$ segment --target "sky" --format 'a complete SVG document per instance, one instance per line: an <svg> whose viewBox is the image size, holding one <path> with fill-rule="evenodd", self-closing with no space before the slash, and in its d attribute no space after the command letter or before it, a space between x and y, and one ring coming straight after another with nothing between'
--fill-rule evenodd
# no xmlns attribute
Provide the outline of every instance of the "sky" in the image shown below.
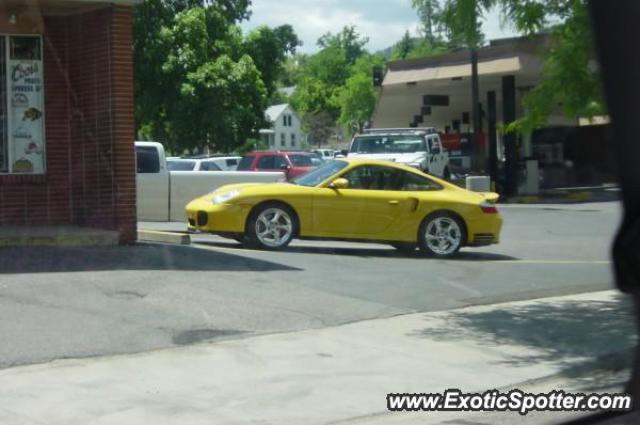
<svg viewBox="0 0 640 425"><path fill-rule="evenodd" d="M368 49L373 52L387 48L399 41L407 30L413 35L418 35L419 23L416 12L411 6L411 0L253 0L251 20L243 23L242 27L246 31L261 25L276 26L289 24L293 26L298 36L303 42L303 46L298 51L302 53L314 53L317 49L316 42L319 37L327 32L337 33L346 25L354 25L361 34L366 35L369 39ZM513 36L512 30L500 28L498 13L493 13L484 20L483 27L487 40Z"/></svg>

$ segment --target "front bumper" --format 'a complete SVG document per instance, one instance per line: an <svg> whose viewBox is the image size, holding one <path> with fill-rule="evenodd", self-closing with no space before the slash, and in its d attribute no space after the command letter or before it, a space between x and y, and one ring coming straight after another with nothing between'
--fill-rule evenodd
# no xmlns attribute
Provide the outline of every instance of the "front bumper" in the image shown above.
<svg viewBox="0 0 640 425"><path fill-rule="evenodd" d="M247 212L248 210L239 205L231 204L226 204L214 205L208 201L204 201L196 200L187 205L186 210L187 223L189 231L196 231L212 233L243 233L245 225Z"/></svg>

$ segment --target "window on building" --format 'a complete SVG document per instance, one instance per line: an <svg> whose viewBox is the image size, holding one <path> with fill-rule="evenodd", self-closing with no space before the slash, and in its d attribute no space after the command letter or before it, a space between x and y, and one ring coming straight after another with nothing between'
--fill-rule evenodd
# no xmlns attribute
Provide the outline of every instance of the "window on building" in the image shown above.
<svg viewBox="0 0 640 425"><path fill-rule="evenodd" d="M293 132L291 135L291 146L294 147L296 146L296 136Z"/></svg>
<svg viewBox="0 0 640 425"><path fill-rule="evenodd" d="M43 73L41 37L37 36L0 36L0 173L42 174L45 170L44 137L44 123Z"/></svg>
<svg viewBox="0 0 640 425"><path fill-rule="evenodd" d="M284 147L286 146L286 135L283 133L281 133L281 146Z"/></svg>
<svg viewBox="0 0 640 425"><path fill-rule="evenodd" d="M288 126L288 120L287 115L283 115L283 126L286 126L284 127Z"/></svg>

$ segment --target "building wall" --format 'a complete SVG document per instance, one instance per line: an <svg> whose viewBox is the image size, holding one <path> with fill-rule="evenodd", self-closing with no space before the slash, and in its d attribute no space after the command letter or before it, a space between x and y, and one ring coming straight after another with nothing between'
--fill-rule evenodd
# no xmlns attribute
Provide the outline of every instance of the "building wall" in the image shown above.
<svg viewBox="0 0 640 425"><path fill-rule="evenodd" d="M300 149L305 141L304 138L304 134L301 128L301 121L295 112L289 107L277 118L273 124L274 136L274 145L270 148L279 149ZM285 126L283 117L286 115L291 117L291 126ZM295 146L292 146L291 141L291 134L295 134ZM283 134L285 137L285 145L283 146L281 142Z"/></svg>
<svg viewBox="0 0 640 425"><path fill-rule="evenodd" d="M109 7L100 10L68 16L44 17L43 47L44 51L45 100L46 174L31 176L0 176L0 225L73 225L118 230L121 243L130 243L136 240L134 138L133 105L131 9L126 7Z"/></svg>

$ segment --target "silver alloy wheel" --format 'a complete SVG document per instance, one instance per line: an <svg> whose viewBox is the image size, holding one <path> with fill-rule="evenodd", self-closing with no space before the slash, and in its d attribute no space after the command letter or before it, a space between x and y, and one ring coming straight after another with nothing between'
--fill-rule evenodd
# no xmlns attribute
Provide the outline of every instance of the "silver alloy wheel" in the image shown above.
<svg viewBox="0 0 640 425"><path fill-rule="evenodd" d="M427 247L436 254L444 256L454 253L459 247L462 241L462 233L459 224L453 218L442 216L443 217L438 217L429 222L426 228L425 236Z"/></svg>
<svg viewBox="0 0 640 425"><path fill-rule="evenodd" d="M259 241L264 245L271 248L278 248L287 244L291 238L293 233L293 222L290 216L285 210L278 208L268 208L261 212L256 219L255 228L256 235Z"/></svg>

